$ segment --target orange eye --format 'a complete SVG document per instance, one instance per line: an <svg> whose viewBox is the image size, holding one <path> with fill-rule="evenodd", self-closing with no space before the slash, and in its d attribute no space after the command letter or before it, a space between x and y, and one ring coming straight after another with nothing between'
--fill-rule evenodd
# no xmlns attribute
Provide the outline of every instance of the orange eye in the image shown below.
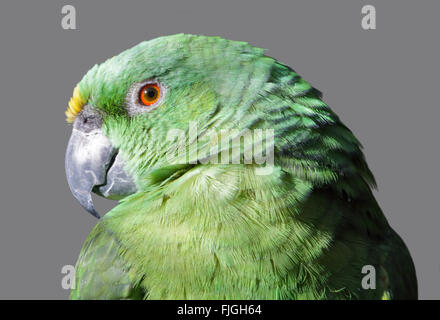
<svg viewBox="0 0 440 320"><path fill-rule="evenodd" d="M146 106L149 106L157 102L160 96L161 91L158 85L154 83L149 83L142 87L140 91L139 96L140 102Z"/></svg>

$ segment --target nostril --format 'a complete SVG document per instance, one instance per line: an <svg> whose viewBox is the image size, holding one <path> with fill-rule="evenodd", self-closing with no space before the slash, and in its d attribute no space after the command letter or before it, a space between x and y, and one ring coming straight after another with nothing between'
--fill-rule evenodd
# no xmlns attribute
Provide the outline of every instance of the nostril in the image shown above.
<svg viewBox="0 0 440 320"><path fill-rule="evenodd" d="M82 131L86 133L93 131L93 130L101 128L102 124L102 118L98 111L92 109L90 106L86 105L81 112L76 118L74 122L74 128L78 130Z"/></svg>

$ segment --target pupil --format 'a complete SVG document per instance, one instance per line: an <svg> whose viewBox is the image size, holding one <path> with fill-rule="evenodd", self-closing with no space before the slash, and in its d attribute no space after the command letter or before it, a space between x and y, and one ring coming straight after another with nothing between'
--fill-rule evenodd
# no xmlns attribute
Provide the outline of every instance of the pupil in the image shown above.
<svg viewBox="0 0 440 320"><path fill-rule="evenodd" d="M153 88L148 88L146 93L149 98L155 98L156 94L156 90Z"/></svg>

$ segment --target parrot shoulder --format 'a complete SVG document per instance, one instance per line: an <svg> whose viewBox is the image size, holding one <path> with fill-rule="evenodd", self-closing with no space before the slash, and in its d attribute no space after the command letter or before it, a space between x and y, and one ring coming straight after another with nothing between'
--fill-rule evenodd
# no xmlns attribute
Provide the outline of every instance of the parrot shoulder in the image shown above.
<svg viewBox="0 0 440 320"><path fill-rule="evenodd" d="M83 246L75 268L76 274L75 288L71 290L70 299L142 299L144 296L144 290L133 283L129 273L130 268L120 255L121 245L115 235L105 227L104 223L100 221L91 232Z"/></svg>
<svg viewBox="0 0 440 320"><path fill-rule="evenodd" d="M384 272L382 278L378 281L384 281L388 293L389 299L406 300L414 300L418 299L418 287L416 273L414 264L408 249L403 241L397 233L390 227L387 238L384 244L381 268Z"/></svg>

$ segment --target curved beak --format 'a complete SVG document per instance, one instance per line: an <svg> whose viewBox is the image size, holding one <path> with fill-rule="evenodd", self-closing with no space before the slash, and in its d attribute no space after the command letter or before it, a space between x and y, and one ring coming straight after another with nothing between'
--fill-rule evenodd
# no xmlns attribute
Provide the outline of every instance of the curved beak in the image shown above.
<svg viewBox="0 0 440 320"><path fill-rule="evenodd" d="M99 219L100 217L94 207L91 195L92 191L104 197L112 199L121 199L137 190L132 178L128 175L124 169L124 164L116 148L114 148L110 141L103 133L101 129L102 123L102 119L100 115L89 107L85 106L83 110L76 118L73 124L73 130L67 147L65 159L65 168L67 180L71 191L82 207L94 216Z"/></svg>

